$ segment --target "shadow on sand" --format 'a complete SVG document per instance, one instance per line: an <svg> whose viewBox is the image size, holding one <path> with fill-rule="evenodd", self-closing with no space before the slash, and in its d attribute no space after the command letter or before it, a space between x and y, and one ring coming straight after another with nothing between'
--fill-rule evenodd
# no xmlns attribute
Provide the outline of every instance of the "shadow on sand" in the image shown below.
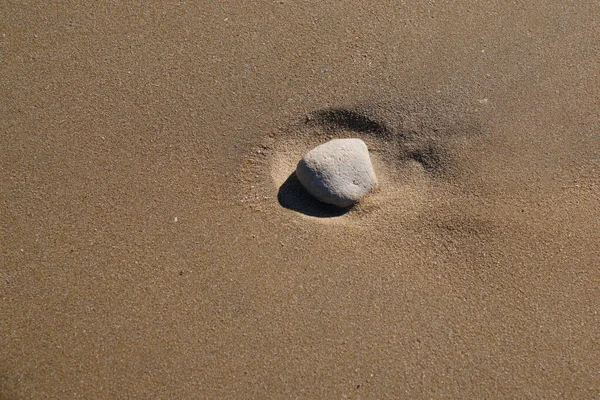
<svg viewBox="0 0 600 400"><path fill-rule="evenodd" d="M281 206L288 209L313 217L326 218L339 217L349 212L351 208L341 208L320 202L312 197L304 188L294 172L286 180L280 187L278 193L278 200Z"/></svg>

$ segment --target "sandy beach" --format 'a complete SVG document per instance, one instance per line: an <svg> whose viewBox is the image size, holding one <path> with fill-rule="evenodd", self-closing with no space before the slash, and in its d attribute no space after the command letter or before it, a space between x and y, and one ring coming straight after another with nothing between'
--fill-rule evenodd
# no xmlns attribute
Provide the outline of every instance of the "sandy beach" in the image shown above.
<svg viewBox="0 0 600 400"><path fill-rule="evenodd" d="M600 395L600 5L592 2L417 2L183 1L143 2L1 2L0 20L0 399L401 399L444 398L595 399ZM323 206L304 193L293 173L299 158L309 150L331 138L360 138L368 144L380 187L350 212Z"/></svg>

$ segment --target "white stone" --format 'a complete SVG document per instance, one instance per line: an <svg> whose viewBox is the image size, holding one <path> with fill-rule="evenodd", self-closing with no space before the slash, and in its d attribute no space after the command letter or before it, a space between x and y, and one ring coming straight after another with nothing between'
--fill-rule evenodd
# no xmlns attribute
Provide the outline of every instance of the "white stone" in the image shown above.
<svg viewBox="0 0 600 400"><path fill-rule="evenodd" d="M311 150L300 160L296 169L296 175L303 186L309 193L320 201L342 207L348 207L358 202L377 186L377 180L366 145L361 139L351 138L353 139L334 139Z"/></svg>

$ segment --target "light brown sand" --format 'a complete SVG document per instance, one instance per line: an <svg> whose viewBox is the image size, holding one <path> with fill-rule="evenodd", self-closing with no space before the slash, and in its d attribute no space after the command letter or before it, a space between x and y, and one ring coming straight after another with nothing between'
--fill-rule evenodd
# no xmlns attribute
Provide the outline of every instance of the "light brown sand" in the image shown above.
<svg viewBox="0 0 600 400"><path fill-rule="evenodd" d="M114 2L68 5L56 2L3 3L0 7L0 346L0 398L597 398L600 394L600 155L600 6L585 2L466 2L462 5L424 1L377 5L372 2L158 2L141 5ZM281 206L277 194L303 152L329 137L362 137L370 144L382 186L356 210L336 218L319 218ZM390 138L324 125L310 116L330 108L357 110L390 129ZM427 148L439 156L431 170L407 154Z"/></svg>

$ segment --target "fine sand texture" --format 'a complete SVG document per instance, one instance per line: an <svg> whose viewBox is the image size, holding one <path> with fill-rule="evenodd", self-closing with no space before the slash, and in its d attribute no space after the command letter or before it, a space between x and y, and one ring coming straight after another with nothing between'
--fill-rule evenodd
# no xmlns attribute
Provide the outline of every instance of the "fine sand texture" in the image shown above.
<svg viewBox="0 0 600 400"><path fill-rule="evenodd" d="M269 399L392 399L447 398L592 399L600 397L600 8L599 2L529 1L436 2L172 1L0 2L0 399ZM331 139L357 137L368 144L380 187L351 211L324 206L308 196L293 173L299 158L308 150Z"/></svg>

